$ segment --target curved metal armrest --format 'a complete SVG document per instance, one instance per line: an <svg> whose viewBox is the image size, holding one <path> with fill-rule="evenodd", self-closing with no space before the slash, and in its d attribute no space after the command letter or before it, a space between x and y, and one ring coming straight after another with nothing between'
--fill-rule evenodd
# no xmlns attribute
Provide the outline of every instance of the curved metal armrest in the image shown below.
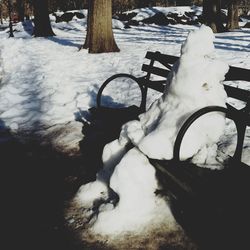
<svg viewBox="0 0 250 250"><path fill-rule="evenodd" d="M238 121L238 117L236 113L231 111L226 108L219 106L208 106L203 108L202 108L190 116L184 123L179 131L177 136L175 142L174 146L173 159L177 161L180 161L180 152L181 144L185 134L191 125L200 117L208 113L213 112L220 112L225 113L227 117L233 120L236 126L237 130L237 145L235 153L233 157L234 158L239 158L240 161L241 154L237 153L240 146L241 148L242 146L239 139L240 129L241 129Z"/></svg>
<svg viewBox="0 0 250 250"><path fill-rule="evenodd" d="M97 96L97 107L101 107L101 101L102 93L105 87L112 81L117 78L124 77L130 78L131 79L137 83L141 91L141 100L140 109L143 111L145 111L144 108L145 105L144 104L146 100L145 99L145 89L144 85L140 82L140 78L136 78L135 76L129 74L123 73L119 73L121 74L116 74L107 79L102 85L99 90Z"/></svg>

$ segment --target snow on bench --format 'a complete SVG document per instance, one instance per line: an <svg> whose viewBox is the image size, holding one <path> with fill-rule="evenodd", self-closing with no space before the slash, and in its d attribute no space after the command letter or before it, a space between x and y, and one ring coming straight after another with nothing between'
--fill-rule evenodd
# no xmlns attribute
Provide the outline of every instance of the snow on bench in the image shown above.
<svg viewBox="0 0 250 250"><path fill-rule="evenodd" d="M144 112L146 108L147 94L148 89L152 89L163 93L166 86L168 74L170 73L172 66L179 58L175 56L163 54L157 51L156 52L148 51L146 54L145 58L149 60L149 64L142 64L142 71L147 74L141 77L136 77L132 75L123 73L114 75L109 78L103 83L98 92L96 107L90 108L90 112L93 116L93 120L100 120L109 124L108 128L112 130L112 137L110 141L118 137L120 132L121 126L126 122L135 119L137 119L138 115ZM246 126L249 126L250 91L225 84L229 81L250 81L250 70L242 68L230 66L229 70L225 76L224 87L229 97L245 102L246 104L245 108L241 110L237 110L228 104L227 110L220 110L220 112L224 112L229 117L235 121L238 129L238 141L235 158L240 159L243 147L243 142ZM113 108L102 106L102 93L106 86L114 80L123 77L131 78L137 84L141 91L141 103L139 107L134 105L126 108ZM212 112L213 108L210 108L200 111L194 115L196 117L201 111L203 116L206 112ZM160 80L153 80L153 76L164 78ZM177 143L176 145L181 143L179 138ZM191 125L184 125L185 128ZM159 65L155 66L156 62ZM177 145L175 150L177 152ZM215 106L214 109L218 109Z"/></svg>
<svg viewBox="0 0 250 250"><path fill-rule="evenodd" d="M175 218L184 229L189 227L189 231L206 238L206 243L220 239L222 244L228 241L227 236L238 230L242 222L249 214L249 208L248 201L250 184L249 179L250 175L249 156L243 155L244 163L241 158L242 152L249 152L249 137L244 133L249 132L250 120L250 96L249 85L243 83L250 81L250 70L229 66L211 56L214 51L213 38L213 33L208 27L202 26L199 30L190 32L186 41L182 46L180 58L155 52L147 52L146 57L150 62L141 67L145 75L140 77L124 74L115 75L107 80L100 89L97 98L97 107L91 108L93 127L100 130L108 143L107 130L113 141L104 146L102 157L102 169L97 173L95 181L82 186L76 196L76 201L88 211L98 211L94 223L90 225L92 231L99 234L118 234L127 231L136 231L143 227L153 227L157 228L173 222L172 212ZM104 107L102 100L102 91L112 80L126 76L132 80L138 85L142 95L140 105L126 108ZM147 92L151 88L163 93L160 98L154 101L145 113L146 106ZM229 146L231 154L235 147L231 145L236 141L237 146L234 155L222 158L217 149L220 143L223 150ZM99 211L94 205L98 199L101 205ZM232 129L233 121L236 125L237 133ZM225 84L228 81L238 81L244 82ZM105 129L102 122L106 118ZM243 88L231 86L237 84ZM226 141L223 145L222 135ZM233 138L237 134L237 141ZM88 218L88 213L83 214ZM220 82L224 81L225 86ZM247 142L244 146L245 138Z"/></svg>
<svg viewBox="0 0 250 250"><path fill-rule="evenodd" d="M250 70L236 67L230 66L224 81L224 88L228 96L244 103L244 107L238 110L229 103L227 103L227 107L213 106L207 106L195 112L188 118L179 131L175 141L173 156L173 160L159 160L148 157L149 161L156 169L156 174L162 189L158 192L172 196L172 209L182 226L188 230L194 231L196 236L205 232L203 230L213 230L214 235L225 226L225 221L230 216L227 211L228 206L231 206L232 195L237 196L237 202L247 205L247 195L248 197L250 170L249 166L241 161L241 156L244 149L244 140L247 126L250 126L250 91L242 88L227 85L227 82L234 81L243 81L250 82ZM106 129L107 139L104 144L118 138L122 125L126 122L131 120L138 119L138 115L144 112L146 108L147 92L149 88L163 93L166 88L167 79L173 65L179 58L175 56L163 54L159 52L147 51L145 58L149 60L149 64L142 64L142 71L147 74L141 77L125 74L117 74L106 80L99 90L97 97L97 106L90 109L94 119L106 120ZM189 127L198 119L206 113L219 112L225 113L227 118L233 120L237 129L237 144L234 155L224 162L224 170L214 170L198 167L189 160L181 161L179 156L182 141ZM141 102L140 106L131 106L127 108L110 108L102 106L102 93L104 89L110 82L120 77L126 77L130 78L137 83L141 91ZM162 78L161 80L153 80L153 75ZM214 221L218 222L216 231L214 229ZM206 228L201 226L206 224ZM131 148L135 145L130 144Z"/></svg>

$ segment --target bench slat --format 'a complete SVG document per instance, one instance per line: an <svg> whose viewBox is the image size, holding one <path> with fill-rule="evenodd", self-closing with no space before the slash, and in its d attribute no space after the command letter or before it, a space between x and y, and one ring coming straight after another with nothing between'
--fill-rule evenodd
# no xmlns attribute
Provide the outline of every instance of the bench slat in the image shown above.
<svg viewBox="0 0 250 250"><path fill-rule="evenodd" d="M241 68L237 67L230 66L229 70L225 76L225 81L241 80L246 81L250 81L250 69Z"/></svg>
<svg viewBox="0 0 250 250"><path fill-rule="evenodd" d="M166 85L166 80L153 81L145 79L146 78L142 78L141 80L144 85L149 88L157 91L163 93Z"/></svg>
<svg viewBox="0 0 250 250"><path fill-rule="evenodd" d="M153 66L153 67L149 65L143 64L142 67L142 71L143 71L159 76L166 78L170 71L169 70L156 67Z"/></svg>
<svg viewBox="0 0 250 250"><path fill-rule="evenodd" d="M226 91L228 96L233 98L238 99L242 101L246 102L250 100L250 91L234 87L228 85L224 85L225 91Z"/></svg>
<svg viewBox="0 0 250 250"><path fill-rule="evenodd" d="M179 58L180 57L170 55L162 54L159 52L152 52L148 51L145 57L146 58L152 60L158 61L159 62L165 66L168 67L169 64L174 64Z"/></svg>

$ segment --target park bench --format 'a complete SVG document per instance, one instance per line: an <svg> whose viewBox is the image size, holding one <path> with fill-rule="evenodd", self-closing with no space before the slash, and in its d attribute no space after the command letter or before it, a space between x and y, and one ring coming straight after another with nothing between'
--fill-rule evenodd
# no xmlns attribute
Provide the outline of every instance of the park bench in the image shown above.
<svg viewBox="0 0 250 250"><path fill-rule="evenodd" d="M111 141L115 139L119 136L120 130L123 124L131 120L138 119L138 115L146 111L147 97L147 93L149 88L155 90L159 92L163 92L166 85L167 76L170 71L173 64L179 57L174 56L161 54L160 52L147 52L145 58L149 60L149 64L143 64L142 67L143 76L140 77L136 77L130 74L123 73L114 75L107 79L102 85L99 90L97 94L96 102L96 106L89 109L92 117L92 129L95 129L102 125L103 134L105 134L104 139L106 143ZM133 105L126 107L117 108L104 106L102 102L104 89L113 81L122 78L127 78L131 80L134 84L137 84L141 94L140 106ZM157 67L153 66L156 61L162 64L162 68ZM153 80L153 76L161 77L161 79Z"/></svg>
<svg viewBox="0 0 250 250"><path fill-rule="evenodd" d="M242 152L244 149L244 140L247 127L250 126L250 90L247 90L225 84L228 81L250 81L250 70L231 66L225 77L224 87L229 97L242 101L245 105L240 111L228 103L227 108L216 106L211 106L205 107L192 114L183 125L178 134L174 146L174 156L172 160L163 160L149 159L150 163L155 167L157 177L162 188L158 192L162 194L166 194L170 197L173 211L181 224L196 235L206 235L202 229L204 224L211 240L212 234L216 238L217 234L222 235L221 231L228 232L225 227L234 208L243 215L243 211L238 209L239 207L246 212L248 208L250 187L250 167L241 161ZM150 63L142 65L143 77L137 77L127 74L117 74L107 79L100 88L97 97L97 106L89 109L94 121L99 120L106 120L106 130L103 131L107 136L105 143L111 141L119 136L121 125L130 120L137 119L139 114L145 111L147 99L147 92L149 88L163 93L166 86L166 80L172 66L179 57L162 54L159 52L146 52L146 58ZM189 160L183 161L179 160L179 154L182 140L189 127L200 117L211 112L220 112L225 113L227 118L233 120L237 129L237 143L234 155L229 157L225 162L223 170L214 170L198 167ZM140 106L132 106L124 108L113 108L102 106L102 94L105 87L114 80L121 77L126 77L131 79L137 84L141 91L141 101ZM161 77L162 79L154 80L153 76ZM233 203L238 205L232 205L232 196L235 200ZM217 224L215 229L215 220Z"/></svg>
<svg viewBox="0 0 250 250"><path fill-rule="evenodd" d="M143 113L146 109L148 88L163 93L166 86L166 80L173 64L177 61L179 57L170 55L163 54L159 52L155 52L147 51L145 58L149 60L147 64L142 64L142 71L144 75L140 77L136 77L132 75L123 73L113 75L104 82L97 93L96 106L89 109L92 116L92 120L93 124L98 123L97 128L100 124L99 121L101 122L105 133L109 134L108 130L113 132L108 136L110 141L118 137L120 132L121 126L126 122L132 120L137 119L139 114ZM107 85L113 81L120 78L124 78L124 77L132 80L137 85L141 92L141 101L139 106L131 105L133 106L119 108L113 107L107 107L102 104L103 92ZM220 112L226 112L232 111L228 116L242 113L245 114L249 108L249 91L242 89L226 85L224 86L228 96L243 101L247 103L246 108L239 112L229 105L227 110L220 110ZM246 81L250 81L250 70L231 66L225 77L225 81L235 81L239 80ZM245 122L242 123L241 119L236 115L238 117L235 122L237 122L237 127L239 134L239 140L236 152L237 152L235 158L239 158L240 153L242 150L243 139L245 132L247 126ZM203 110L198 113L208 112L212 112L211 107L207 111ZM160 77L161 79L154 80L154 76ZM249 118L244 116L246 120ZM183 129L187 126L185 125Z"/></svg>

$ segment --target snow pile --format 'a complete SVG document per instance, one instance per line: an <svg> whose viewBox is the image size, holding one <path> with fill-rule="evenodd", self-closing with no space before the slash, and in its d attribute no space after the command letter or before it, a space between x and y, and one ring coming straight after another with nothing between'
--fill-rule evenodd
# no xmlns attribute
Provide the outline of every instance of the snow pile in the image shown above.
<svg viewBox="0 0 250 250"><path fill-rule="evenodd" d="M187 116L194 111L204 106L215 104L225 106L226 95L220 82L229 68L223 63L208 58L207 55L213 53L213 34L210 28L203 26L199 30L190 33L181 50L182 55L180 60L174 67L169 82L170 87L160 99L154 102L148 111L140 116L140 120L130 122L124 125L120 135L120 138L106 145L103 152L103 159L104 167L97 175L96 181L82 186L76 195L76 200L85 210L85 217L92 218L89 223L91 233L105 235L116 235L130 231L145 232L145 228L150 229L165 228L165 230L175 230L177 226L166 201L155 194L158 186L154 168L149 162L145 155L151 157L168 159L172 158L173 144L177 131ZM208 148L217 141L224 128L225 118L220 113L203 118L189 133L184 142L184 149L181 153L182 158L191 157L201 149ZM126 145L130 142L137 146L127 152ZM217 127L211 131L207 126L216 123ZM202 162L208 156L202 151ZM198 156L196 160L200 160Z"/></svg>
<svg viewBox="0 0 250 250"><path fill-rule="evenodd" d="M124 29L124 25L122 21L116 19L112 19L112 28L115 29Z"/></svg>
<svg viewBox="0 0 250 250"><path fill-rule="evenodd" d="M210 28L203 26L197 31L191 32L182 47L180 60L175 64L168 80L168 89L162 97L154 103L147 112L141 115L139 121L132 121L124 125L122 131L120 140L129 140L141 150L145 154L151 158L162 159L171 159L173 156L173 146L179 129L190 114L203 107L213 105L225 106L226 96L223 85L219 83L224 79L224 75L228 70L228 65L212 59L208 57L214 50L213 41L214 36ZM224 115L212 113L201 118L191 126L183 140L180 155L180 159L186 159L192 157L199 152L194 159L195 162L200 164L207 163L207 160L213 161L210 156L216 152L216 143L224 131L225 122ZM216 122L216 129L212 126Z"/></svg>

